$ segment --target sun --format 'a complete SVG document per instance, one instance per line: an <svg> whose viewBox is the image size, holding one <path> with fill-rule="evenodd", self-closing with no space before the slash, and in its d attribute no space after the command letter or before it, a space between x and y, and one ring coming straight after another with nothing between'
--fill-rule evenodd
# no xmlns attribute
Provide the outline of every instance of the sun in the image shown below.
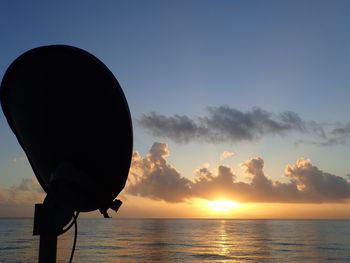
<svg viewBox="0 0 350 263"><path fill-rule="evenodd" d="M216 212L228 212L232 210L241 206L241 204L237 202L228 200L216 200L212 201L208 201L208 202L207 206L211 209Z"/></svg>

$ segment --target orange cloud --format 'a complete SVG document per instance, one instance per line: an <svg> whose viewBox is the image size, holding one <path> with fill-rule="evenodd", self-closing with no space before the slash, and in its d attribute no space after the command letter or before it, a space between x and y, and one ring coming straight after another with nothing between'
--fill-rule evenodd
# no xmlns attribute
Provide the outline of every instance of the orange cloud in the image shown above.
<svg viewBox="0 0 350 263"><path fill-rule="evenodd" d="M201 198L211 200L219 197L242 202L281 203L344 203L350 200L350 182L344 178L323 171L306 159L300 159L294 164L290 164L286 166L284 173L289 182L285 183L271 180L264 172L264 160L260 157L252 158L241 164L241 168L250 179L249 183L238 181L232 167L221 165L215 170L211 170L207 167L201 167L195 171L196 175L192 181L181 175L177 169L168 162L169 150L166 144L158 142L154 144L144 158L138 153L134 152L127 186L123 194L131 196L140 196L155 200L161 200L173 203L187 202L195 198ZM10 207L14 205L32 204L43 201L45 194L35 178L21 180L20 184L0 190L0 207Z"/></svg>
<svg viewBox="0 0 350 263"><path fill-rule="evenodd" d="M162 143L154 143L147 155L143 158L137 153L134 154L130 174L130 179L126 191L128 194L145 197L157 200L163 200L169 202L182 202L195 198L215 199L218 195L233 199L237 201L246 202L287 203L314 203L345 202L350 199L350 183L342 177L324 172L312 164L310 160L300 159L293 165L287 165L285 171L285 176L290 179L288 183L284 183L272 180L266 176L263 170L264 166L264 160L260 157L253 158L246 161L241 166L245 173L250 176L251 180L249 183L241 182L237 181L233 170L227 166L220 165L215 173L204 167L197 170L195 180L190 180L180 174L177 169L168 163L167 158L169 154L169 150L166 144Z"/></svg>
<svg viewBox="0 0 350 263"><path fill-rule="evenodd" d="M15 185L8 189L4 189L0 191L0 205L11 205L28 204L32 204L42 202L45 194L38 182L35 178L26 179L22 179L19 185Z"/></svg>
<svg viewBox="0 0 350 263"><path fill-rule="evenodd" d="M132 166L131 164L129 183L126 192L133 195L139 195L143 197L148 197L157 200L164 200L170 202L180 202L184 201L189 197L191 181L181 176L176 169L167 163L167 157L169 153L167 146L161 143L154 143L147 155L143 158L137 153L133 153Z"/></svg>
<svg viewBox="0 0 350 263"><path fill-rule="evenodd" d="M221 155L220 157L220 161L222 161L228 158L233 156L234 154L233 152L225 150Z"/></svg>

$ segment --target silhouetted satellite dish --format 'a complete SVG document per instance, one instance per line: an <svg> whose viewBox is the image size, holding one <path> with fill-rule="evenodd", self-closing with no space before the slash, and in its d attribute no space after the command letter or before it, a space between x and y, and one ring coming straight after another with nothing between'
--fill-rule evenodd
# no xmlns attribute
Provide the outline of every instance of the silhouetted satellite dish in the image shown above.
<svg viewBox="0 0 350 263"><path fill-rule="evenodd" d="M112 202L124 187L128 176L132 153L132 128L131 119L127 103L119 83L107 67L95 57L83 50L74 47L61 45L55 45L36 48L25 53L16 59L7 70L1 84L0 96L2 108L10 126L26 154L39 182L48 195L44 203L48 202L58 208L70 211L92 211L98 209L105 215L108 208L118 208L119 204Z"/></svg>

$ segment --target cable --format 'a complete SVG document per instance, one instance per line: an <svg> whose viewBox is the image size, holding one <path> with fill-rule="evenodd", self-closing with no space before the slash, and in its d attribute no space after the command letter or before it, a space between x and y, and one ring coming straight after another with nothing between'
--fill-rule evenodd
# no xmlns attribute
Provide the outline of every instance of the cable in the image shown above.
<svg viewBox="0 0 350 263"><path fill-rule="evenodd" d="M79 213L80 212L76 212L74 215L74 220L70 226L69 225L69 229L74 222L75 230L73 245L70 258L69 263L73 263L72 262L75 250L77 238L77 230L78 232L77 220Z"/></svg>
<svg viewBox="0 0 350 263"><path fill-rule="evenodd" d="M69 226L62 230L62 233L61 231L60 235L66 232L73 226L75 222L74 215L73 216L71 223L70 222Z"/></svg>

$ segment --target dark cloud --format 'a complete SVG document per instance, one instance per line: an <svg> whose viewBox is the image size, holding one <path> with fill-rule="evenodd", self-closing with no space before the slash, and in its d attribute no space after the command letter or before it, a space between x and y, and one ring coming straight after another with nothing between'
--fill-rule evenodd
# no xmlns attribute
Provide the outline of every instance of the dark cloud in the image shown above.
<svg viewBox="0 0 350 263"><path fill-rule="evenodd" d="M177 142L182 142L186 143L195 138L206 136L207 130L205 127L201 127L199 123L198 123L186 116L182 116L176 115L172 117L167 117L153 112L147 115L143 115L139 121L138 121L141 126L151 131L153 135L160 137L166 137L171 139Z"/></svg>
<svg viewBox="0 0 350 263"><path fill-rule="evenodd" d="M296 185L299 192L299 197L300 201L323 202L335 202L344 201L350 198L350 186L349 181L339 176L324 172L315 166L313 166L310 160L301 159L296 162L296 165L287 165L285 171L285 175L290 178L292 184Z"/></svg>
<svg viewBox="0 0 350 263"><path fill-rule="evenodd" d="M338 145L342 145L346 144L346 140L342 138L331 138L321 141L314 141L302 140L298 140L295 142L295 146L297 146L297 147L302 144L318 146L319 147L331 146Z"/></svg>
<svg viewBox="0 0 350 263"><path fill-rule="evenodd" d="M221 165L214 172L204 167L196 170L196 175L194 179L190 180L182 176L176 169L167 162L167 158L169 151L166 144L160 143L155 143L144 159L137 153L134 154L129 181L126 192L133 195L138 195L158 200L162 200L170 202L182 202L194 198L214 199L219 197L223 197L243 202L271 202L304 203L344 202L350 199L350 183L342 177L334 175L324 172L312 164L309 160L301 159L297 161L294 165L287 165L285 169L285 175L290 181L286 183L270 180L264 173L264 160L259 157L253 158L246 161L241 166L245 173L250 179L249 183L237 181L236 176L230 167Z"/></svg>
<svg viewBox="0 0 350 263"><path fill-rule="evenodd" d="M295 113L290 111L277 114L272 113L259 108L254 108L250 111L244 112L225 106L219 107L207 107L208 115L196 118L191 118L187 116L174 115L169 117L153 112L149 114L142 115L138 122L141 126L145 128L157 137L167 138L180 143L186 143L190 141L222 142L227 141L233 142L257 140L264 136L271 135L282 135L291 132L311 132L321 137L326 135L322 127L315 122L305 122Z"/></svg>
<svg viewBox="0 0 350 263"><path fill-rule="evenodd" d="M350 123L348 123L340 127L333 129L331 133L336 136L350 136Z"/></svg>
<svg viewBox="0 0 350 263"><path fill-rule="evenodd" d="M309 123L308 121L308 129L313 133L317 135L317 136L321 138L326 139L327 137L326 133L322 125L314 121L310 121Z"/></svg>
<svg viewBox="0 0 350 263"><path fill-rule="evenodd" d="M299 140L295 142L296 147L297 146L301 144L305 144L319 146L323 147L323 146L344 145L347 143L347 140L350 136L350 123L346 123L348 124L332 124L338 127L331 129L327 137L326 135L323 129L322 128L323 136L321 136L323 140ZM317 125L316 127L316 133L317 131Z"/></svg>

